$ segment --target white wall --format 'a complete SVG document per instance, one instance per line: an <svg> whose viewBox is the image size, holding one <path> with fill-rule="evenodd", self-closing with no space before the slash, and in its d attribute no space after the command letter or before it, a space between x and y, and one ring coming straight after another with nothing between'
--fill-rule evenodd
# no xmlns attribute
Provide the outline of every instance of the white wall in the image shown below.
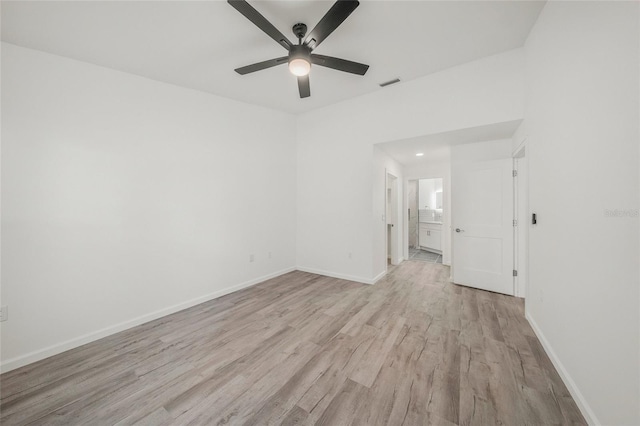
<svg viewBox="0 0 640 426"><path fill-rule="evenodd" d="M453 167L462 166L466 163L471 162L475 162L488 161L500 159L512 158L512 152L511 147L512 143L512 139L500 139L500 140L480 142L453 146L451 149L451 162Z"/></svg>
<svg viewBox="0 0 640 426"><path fill-rule="evenodd" d="M520 119L524 111L523 52L519 49L469 63L411 81L387 87L371 94L300 115L297 121L298 128L297 249L299 266L310 270L321 271L369 282L375 275L371 219L376 213L372 211L372 144ZM348 252L354 253L350 260Z"/></svg>
<svg viewBox="0 0 640 426"><path fill-rule="evenodd" d="M639 220L636 213L639 206L639 65L638 2L548 2L542 12L526 44L527 94L525 121L530 174L530 209L538 214L538 224L530 229L530 270L526 312L590 422L612 425L640 424L639 271ZM631 216L607 217L606 210L631 210Z"/></svg>
<svg viewBox="0 0 640 426"><path fill-rule="evenodd" d="M282 129L290 129L292 116L3 43L2 48L2 303L9 306L9 320L1 324L3 366L5 370L189 305L295 267L295 135ZM254 263L248 262L251 253L257 257Z"/></svg>

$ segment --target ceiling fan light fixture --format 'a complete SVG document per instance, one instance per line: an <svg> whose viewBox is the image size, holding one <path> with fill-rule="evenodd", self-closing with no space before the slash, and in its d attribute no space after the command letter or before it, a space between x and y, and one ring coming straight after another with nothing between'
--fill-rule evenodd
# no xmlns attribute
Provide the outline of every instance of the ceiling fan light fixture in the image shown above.
<svg viewBox="0 0 640 426"><path fill-rule="evenodd" d="M296 76L305 76L309 74L311 66L310 62L305 59L301 58L294 58L289 63L289 69L292 74Z"/></svg>
<svg viewBox="0 0 640 426"><path fill-rule="evenodd" d="M311 95L308 75L312 64L358 75L365 75L369 67L368 65L334 57L315 54L311 53L331 34L335 31L359 5L359 0L336 0L329 10L320 20L311 32L307 35L307 25L299 22L292 26L292 31L298 40L298 44L293 44L280 31L245 0L227 0L230 5L276 42L288 51L288 55L260 62L235 69L238 74L243 75L273 67L288 62L289 71L297 77L300 98L307 98Z"/></svg>

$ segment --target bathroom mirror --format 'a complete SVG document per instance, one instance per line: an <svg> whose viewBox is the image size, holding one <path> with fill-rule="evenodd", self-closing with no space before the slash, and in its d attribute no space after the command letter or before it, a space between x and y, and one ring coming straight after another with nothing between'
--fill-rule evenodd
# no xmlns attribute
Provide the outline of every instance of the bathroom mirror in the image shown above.
<svg viewBox="0 0 640 426"><path fill-rule="evenodd" d="M443 178L432 178L430 179L420 179L418 182L418 208L420 216L419 222L442 222L443 204Z"/></svg>
<svg viewBox="0 0 640 426"><path fill-rule="evenodd" d="M435 200L436 200L435 204L435 208L441 210L443 205L443 199L442 197L443 193L441 189L440 191L436 191L435 196Z"/></svg>

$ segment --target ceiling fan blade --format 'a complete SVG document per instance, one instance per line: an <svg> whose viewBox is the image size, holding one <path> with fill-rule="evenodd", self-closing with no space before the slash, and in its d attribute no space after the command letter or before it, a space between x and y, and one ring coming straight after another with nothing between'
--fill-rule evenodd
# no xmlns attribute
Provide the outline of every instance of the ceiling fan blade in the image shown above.
<svg viewBox="0 0 640 426"><path fill-rule="evenodd" d="M298 84L300 96L300 98L305 98L310 96L310 92L309 75L305 75L307 76L299 76L298 79Z"/></svg>
<svg viewBox="0 0 640 426"><path fill-rule="evenodd" d="M244 0L228 0L228 3L273 39L288 50L292 48L292 43L276 28L263 16L254 8Z"/></svg>
<svg viewBox="0 0 640 426"><path fill-rule="evenodd" d="M314 49L338 27L359 5L359 1L349 0L338 0L324 16L311 32L307 36L304 43L312 49Z"/></svg>
<svg viewBox="0 0 640 426"><path fill-rule="evenodd" d="M364 75L367 71L369 67L368 65L333 57L315 54L311 54L311 59L313 64L322 66L346 72L360 75Z"/></svg>
<svg viewBox="0 0 640 426"><path fill-rule="evenodd" d="M236 72L242 75L258 71L280 65L288 62L288 57L281 57L261 62L249 65L235 69Z"/></svg>

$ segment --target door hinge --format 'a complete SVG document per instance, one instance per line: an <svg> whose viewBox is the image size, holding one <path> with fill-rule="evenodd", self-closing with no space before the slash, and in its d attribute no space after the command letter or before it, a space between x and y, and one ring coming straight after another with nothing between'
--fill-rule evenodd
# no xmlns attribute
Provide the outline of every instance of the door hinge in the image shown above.
<svg viewBox="0 0 640 426"><path fill-rule="evenodd" d="M514 219L513 222L513 226L516 227L517 225L517 220Z"/></svg>
<svg viewBox="0 0 640 426"><path fill-rule="evenodd" d="M518 271L514 269L513 272L513 276L516 277L518 276Z"/></svg>
<svg viewBox="0 0 640 426"><path fill-rule="evenodd" d="M517 177L518 173L517 170L512 170L512 175L513 177Z"/></svg>

